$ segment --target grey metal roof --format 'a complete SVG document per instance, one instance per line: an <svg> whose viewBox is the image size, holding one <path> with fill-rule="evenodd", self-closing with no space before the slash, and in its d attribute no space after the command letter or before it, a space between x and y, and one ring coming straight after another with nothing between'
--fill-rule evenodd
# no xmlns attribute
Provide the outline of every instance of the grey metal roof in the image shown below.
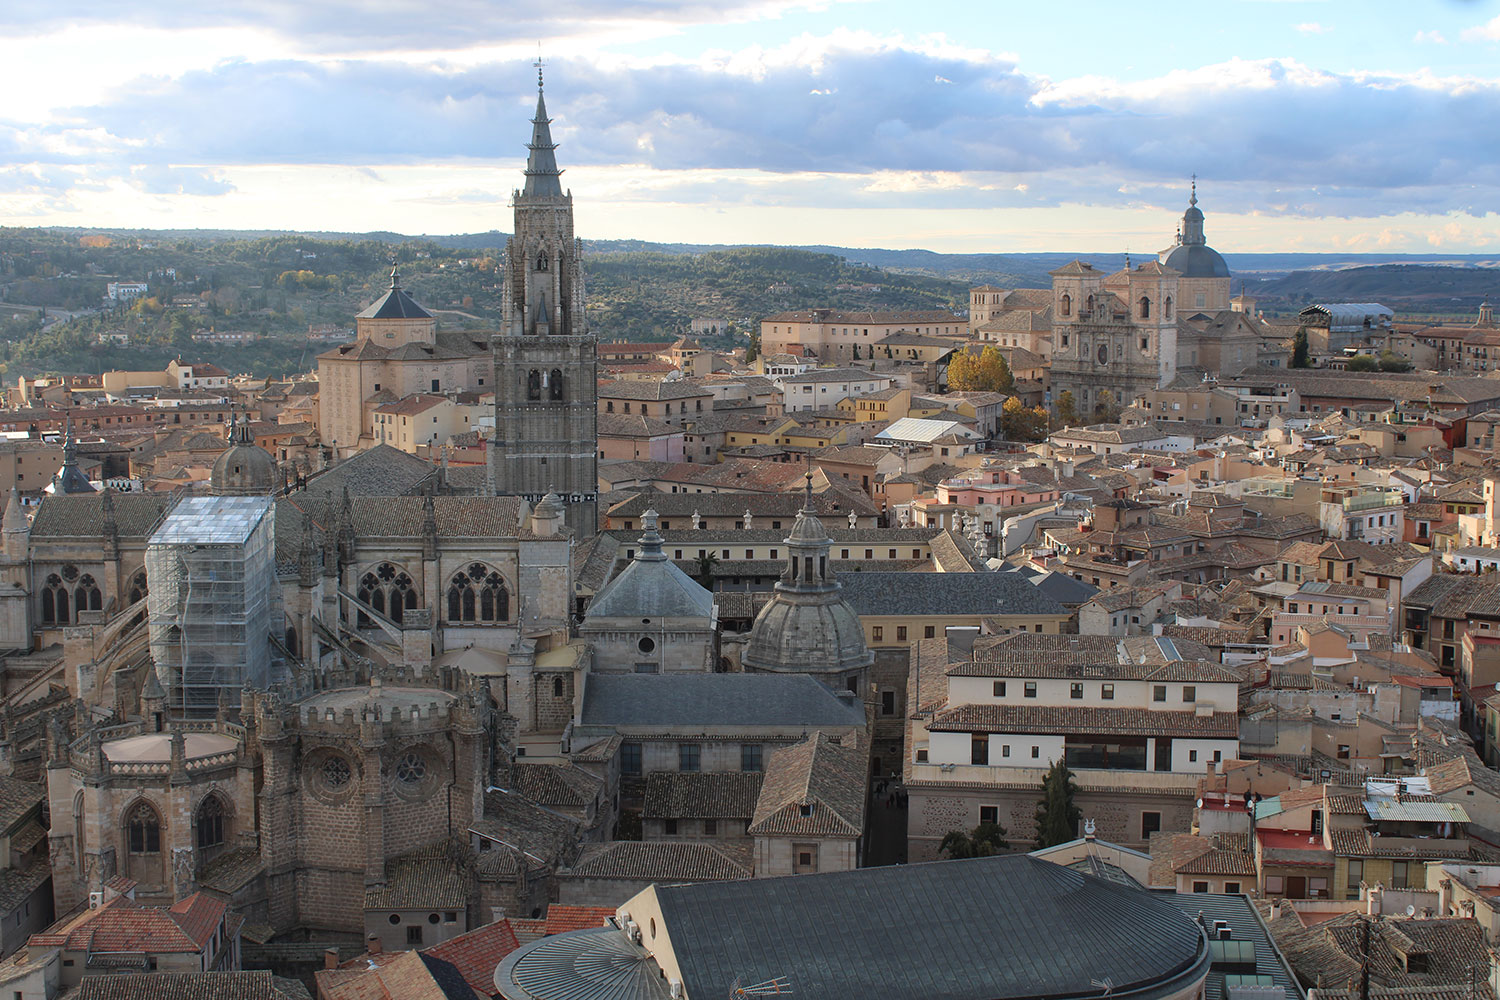
<svg viewBox="0 0 1500 1000"><path fill-rule="evenodd" d="M671 988L645 950L629 942L618 928L575 931L543 938L508 955L495 970L495 988L508 1000L669 1000ZM728 984L714 996L728 993Z"/></svg>
<svg viewBox="0 0 1500 1000"><path fill-rule="evenodd" d="M676 726L791 727L861 727L864 723L864 712L858 703L844 700L809 675L752 674L618 675L594 674L587 679L580 722L587 726L646 727L664 729Z"/></svg>
<svg viewBox="0 0 1500 1000"><path fill-rule="evenodd" d="M999 572L945 573L899 573L877 572L844 573L840 577L844 599L861 615L1068 615L1067 609L1018 574Z"/></svg>
<svg viewBox="0 0 1500 1000"><path fill-rule="evenodd" d="M1243 894L1181 894L1169 893L1161 896L1195 920L1200 915L1209 927L1216 920L1224 920L1229 924L1233 940L1254 943L1256 974L1269 977L1276 986L1282 987L1288 1000L1301 997L1303 993L1288 964L1274 944L1269 933L1252 903ZM1211 970L1205 983L1205 1000L1228 1000L1224 972Z"/></svg>
<svg viewBox="0 0 1500 1000"><path fill-rule="evenodd" d="M659 886L655 891L688 998L718 997L736 980L747 985L786 976L793 994L803 1000L864 997L892 1000L1031 997L1099 997L1095 980L1111 980L1113 997L1159 997L1183 990L1207 972L1209 961L1206 939L1196 923L1165 899L1023 855L682 886Z"/></svg>
<svg viewBox="0 0 1500 1000"><path fill-rule="evenodd" d="M620 573L600 589L589 605L587 619L612 618L711 618L713 611L713 594L670 561L664 559L650 560L638 556Z"/></svg>
<svg viewBox="0 0 1500 1000"><path fill-rule="evenodd" d="M1175 247L1160 263L1179 272L1183 278L1228 278L1230 274L1229 268L1220 254L1207 245L1197 244L1186 244Z"/></svg>

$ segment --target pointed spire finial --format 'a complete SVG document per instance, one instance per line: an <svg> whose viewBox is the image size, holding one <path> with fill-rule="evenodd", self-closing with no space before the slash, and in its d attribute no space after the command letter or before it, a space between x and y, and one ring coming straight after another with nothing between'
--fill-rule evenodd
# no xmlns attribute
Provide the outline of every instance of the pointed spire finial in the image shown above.
<svg viewBox="0 0 1500 1000"><path fill-rule="evenodd" d="M1193 173L1191 179L1191 185L1190 206L1197 206L1196 189L1196 173Z"/></svg>
<svg viewBox="0 0 1500 1000"><path fill-rule="evenodd" d="M390 276L390 288L392 291L399 290L400 286L399 282L400 278L397 257L393 251L390 258L391 269Z"/></svg>
<svg viewBox="0 0 1500 1000"><path fill-rule="evenodd" d="M810 471L804 475L805 483L805 510L811 514L813 510L813 473Z"/></svg>
<svg viewBox="0 0 1500 1000"><path fill-rule="evenodd" d="M538 82L538 88L540 92L543 88L543 71L544 61L541 54L541 44L539 40L538 47L538 57L534 64L537 70Z"/></svg>

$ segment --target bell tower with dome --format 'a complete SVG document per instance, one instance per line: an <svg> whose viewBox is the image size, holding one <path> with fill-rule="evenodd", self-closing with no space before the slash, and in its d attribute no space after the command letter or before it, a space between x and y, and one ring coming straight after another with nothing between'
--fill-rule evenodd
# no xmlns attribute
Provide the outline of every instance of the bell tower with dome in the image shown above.
<svg viewBox="0 0 1500 1000"><path fill-rule="evenodd" d="M1219 253L1207 245L1204 233L1204 214L1198 207L1195 176L1191 190L1189 206L1183 216L1176 244L1158 254L1159 263L1178 272L1178 306L1184 317L1197 312L1213 313L1231 308L1231 277L1227 264Z"/></svg>
<svg viewBox="0 0 1500 1000"><path fill-rule="evenodd" d="M597 339L588 331L580 243L574 236L572 193L563 190L542 89L541 68L538 62L538 95L523 189L513 193L514 233L507 243L502 288L502 318L499 332L492 339L496 424L489 455L488 475L495 496L520 496L534 503L552 491L566 503L566 522L580 538L595 534L597 521Z"/></svg>

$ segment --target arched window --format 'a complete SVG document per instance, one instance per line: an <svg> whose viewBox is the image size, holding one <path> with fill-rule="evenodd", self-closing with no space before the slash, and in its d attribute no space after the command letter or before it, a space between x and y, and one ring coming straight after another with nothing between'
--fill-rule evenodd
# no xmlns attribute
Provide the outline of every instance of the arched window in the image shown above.
<svg viewBox="0 0 1500 1000"><path fill-rule="evenodd" d="M1142 296L1139 302L1139 315L1141 319L1146 319L1150 318L1150 302L1148 297Z"/></svg>
<svg viewBox="0 0 1500 1000"><path fill-rule="evenodd" d="M74 593L74 606L77 611L92 610L102 610L102 592L91 575L85 574L79 578Z"/></svg>
<svg viewBox="0 0 1500 1000"><path fill-rule="evenodd" d="M198 809L196 817L196 845L199 851L209 855L215 854L226 844L229 825L227 810L223 801L217 794L210 794L204 798ZM201 860L208 860L207 856Z"/></svg>
<svg viewBox="0 0 1500 1000"><path fill-rule="evenodd" d="M1062 316L1070 316L1072 308L1071 296L1065 292L1061 299L1061 307L1060 311Z"/></svg>
<svg viewBox="0 0 1500 1000"><path fill-rule="evenodd" d="M148 596L149 592L147 576L144 570L136 573L129 582L129 603L134 604Z"/></svg>
<svg viewBox="0 0 1500 1000"><path fill-rule="evenodd" d="M1091 316L1095 309L1095 297L1091 294L1087 296L1084 315Z"/></svg>
<svg viewBox="0 0 1500 1000"><path fill-rule="evenodd" d="M401 568L389 563L382 563L372 571L365 574L361 579L357 597L379 613L385 615L398 624L402 622L404 611L417 608L418 600L413 581Z"/></svg>
<svg viewBox="0 0 1500 1000"><path fill-rule="evenodd" d="M295 627L288 626L286 630L284 640L286 648L290 652L295 655L299 652L298 641L298 635Z"/></svg>
<svg viewBox="0 0 1500 1000"><path fill-rule="evenodd" d="M541 396L541 374L539 370L534 369L529 372L527 386L527 396L528 400L540 400Z"/></svg>
<svg viewBox="0 0 1500 1000"><path fill-rule="evenodd" d="M1169 296L1164 300L1163 309L1163 317L1168 320L1172 319L1173 311L1173 299Z"/></svg>
<svg viewBox="0 0 1500 1000"><path fill-rule="evenodd" d="M563 681L561 677L553 677L553 698L561 698L563 695Z"/></svg>
<svg viewBox="0 0 1500 1000"><path fill-rule="evenodd" d="M85 835L86 831L85 816L84 793L80 790L74 797L74 850L76 871L83 872L85 856Z"/></svg>
<svg viewBox="0 0 1500 1000"><path fill-rule="evenodd" d="M58 574L50 574L47 578L41 597L42 606L41 615L43 624L67 624L71 622L70 609L71 605L69 591Z"/></svg>
<svg viewBox="0 0 1500 1000"><path fill-rule="evenodd" d="M503 578L494 570L482 563L476 563L452 577L447 593L447 619L449 623L490 623L508 621L508 591Z"/></svg>
<svg viewBox="0 0 1500 1000"><path fill-rule="evenodd" d="M557 369L553 369L550 374L550 398L554 401L560 401L564 399L563 388L563 376L561 370Z"/></svg>
<svg viewBox="0 0 1500 1000"><path fill-rule="evenodd" d="M536 271L547 271L549 268L549 263L545 254L539 254L536 263Z"/></svg>
<svg viewBox="0 0 1500 1000"><path fill-rule="evenodd" d="M149 885L158 885L165 881L165 875L161 842L161 821L155 809L146 800L138 800L125 814L123 826L126 854L126 874L137 881Z"/></svg>

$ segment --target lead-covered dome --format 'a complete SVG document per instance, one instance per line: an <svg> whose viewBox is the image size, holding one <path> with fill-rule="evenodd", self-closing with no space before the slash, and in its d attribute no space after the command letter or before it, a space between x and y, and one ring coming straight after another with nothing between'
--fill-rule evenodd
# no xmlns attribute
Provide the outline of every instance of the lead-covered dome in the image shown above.
<svg viewBox="0 0 1500 1000"><path fill-rule="evenodd" d="M277 471L275 459L264 449L255 444L248 418L233 421L230 436L230 447L221 454L212 467L209 482L211 493L220 496L241 496L266 495L272 492L276 482Z"/></svg>

